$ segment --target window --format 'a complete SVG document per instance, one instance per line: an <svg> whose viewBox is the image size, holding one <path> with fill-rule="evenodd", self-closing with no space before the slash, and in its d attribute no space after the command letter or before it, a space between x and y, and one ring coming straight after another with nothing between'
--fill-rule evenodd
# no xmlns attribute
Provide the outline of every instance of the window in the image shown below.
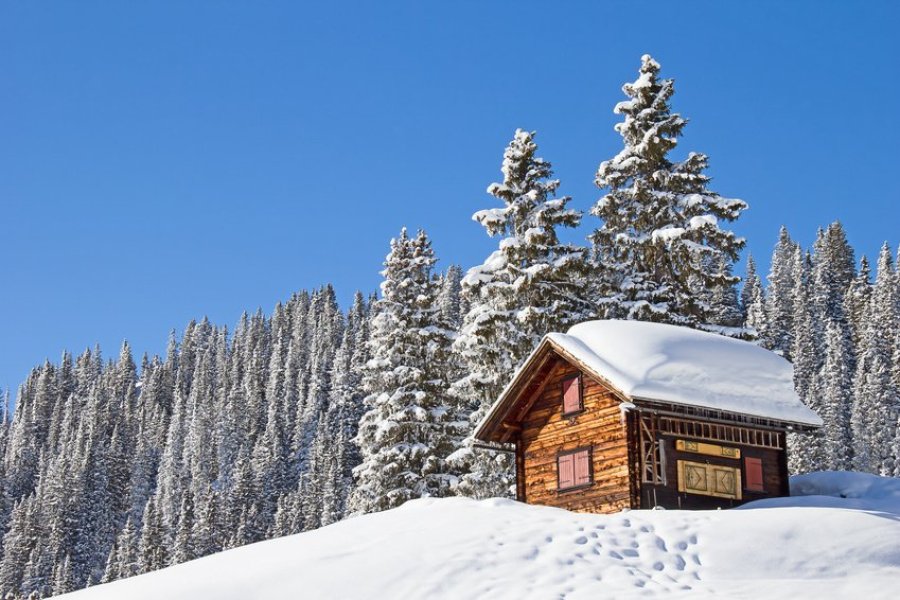
<svg viewBox="0 0 900 600"><path fill-rule="evenodd" d="M741 475L740 469L726 466L677 460L678 491L693 494L742 500L740 485Z"/></svg>
<svg viewBox="0 0 900 600"><path fill-rule="evenodd" d="M762 460L758 458L746 457L744 460L746 477L745 482L745 489L753 491L765 491L763 477Z"/></svg>
<svg viewBox="0 0 900 600"><path fill-rule="evenodd" d="M582 389L582 385L581 374L564 379L562 383L563 393L563 416L575 414L583 410Z"/></svg>
<svg viewBox="0 0 900 600"><path fill-rule="evenodd" d="M558 473L558 489L561 491L578 488L589 485L593 482L593 475L591 461L591 450L586 448L560 454L557 459Z"/></svg>

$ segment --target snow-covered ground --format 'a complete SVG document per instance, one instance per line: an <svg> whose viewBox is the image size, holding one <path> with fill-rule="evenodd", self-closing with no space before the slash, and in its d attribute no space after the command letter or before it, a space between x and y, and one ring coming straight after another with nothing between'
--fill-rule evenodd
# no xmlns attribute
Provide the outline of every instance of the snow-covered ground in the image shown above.
<svg viewBox="0 0 900 600"><path fill-rule="evenodd" d="M900 592L900 480L850 473L816 473L791 480L796 497L761 501L728 511L633 511L610 515L588 515L500 500L474 501L465 499L417 500L391 511L348 520L319 530L251 545L134 578L103 585L65 596L74 600L233 600L294 598L323 599L519 599L702 598L866 599L895 598Z"/></svg>

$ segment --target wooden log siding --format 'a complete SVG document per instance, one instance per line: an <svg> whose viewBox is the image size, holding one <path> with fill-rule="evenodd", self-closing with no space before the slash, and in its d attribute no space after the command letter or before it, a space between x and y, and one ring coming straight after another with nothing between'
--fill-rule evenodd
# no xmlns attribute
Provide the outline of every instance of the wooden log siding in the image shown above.
<svg viewBox="0 0 900 600"><path fill-rule="evenodd" d="M581 512L615 512L631 506L631 488L629 471L627 431L619 408L619 401L608 389L585 374L581 379L582 412L572 415L563 415L563 381L580 373L575 367L559 359L549 374L540 395L524 416L519 441L523 457L518 475L520 492L529 503L555 506ZM567 491L559 489L557 460L562 453L590 448L592 482Z"/></svg>

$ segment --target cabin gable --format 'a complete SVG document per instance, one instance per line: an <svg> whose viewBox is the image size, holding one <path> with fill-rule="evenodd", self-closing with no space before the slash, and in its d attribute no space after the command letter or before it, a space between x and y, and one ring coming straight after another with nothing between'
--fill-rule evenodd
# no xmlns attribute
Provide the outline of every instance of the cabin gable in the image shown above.
<svg viewBox="0 0 900 600"><path fill-rule="evenodd" d="M628 434L620 409L620 401L610 389L559 356L553 356L552 365L545 372L540 392L523 414L519 424L521 428L517 445L517 485L519 499L528 503L554 506L580 512L613 512L632 507L632 483L629 474L629 451ZM573 398L573 386L577 386L580 398Z"/></svg>

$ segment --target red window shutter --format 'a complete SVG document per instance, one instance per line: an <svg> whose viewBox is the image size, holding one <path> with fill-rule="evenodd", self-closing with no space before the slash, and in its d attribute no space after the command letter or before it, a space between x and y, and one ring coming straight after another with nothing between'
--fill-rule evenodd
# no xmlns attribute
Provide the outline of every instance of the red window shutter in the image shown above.
<svg viewBox="0 0 900 600"><path fill-rule="evenodd" d="M762 466L762 462L760 458L745 457L744 461L745 469L745 485L746 489L756 491L764 491L764 487Z"/></svg>
<svg viewBox="0 0 900 600"><path fill-rule="evenodd" d="M558 467L559 489L566 489L575 486L574 454L566 454L558 457Z"/></svg>
<svg viewBox="0 0 900 600"><path fill-rule="evenodd" d="M582 409L580 377L573 377L563 381L563 413L566 414L578 412Z"/></svg>
<svg viewBox="0 0 900 600"><path fill-rule="evenodd" d="M575 485L584 485L591 482L590 453L588 450L582 450L573 455L574 459Z"/></svg>

